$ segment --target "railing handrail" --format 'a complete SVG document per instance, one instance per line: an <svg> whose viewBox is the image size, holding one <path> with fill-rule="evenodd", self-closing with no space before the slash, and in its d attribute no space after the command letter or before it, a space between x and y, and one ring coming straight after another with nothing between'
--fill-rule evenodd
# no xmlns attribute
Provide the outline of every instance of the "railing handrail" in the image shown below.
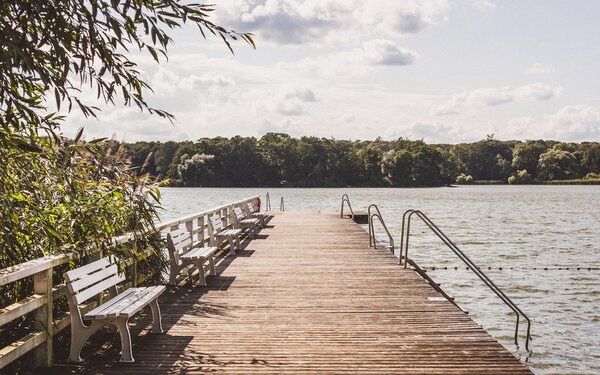
<svg viewBox="0 0 600 375"><path fill-rule="evenodd" d="M492 281L456 244L448 238L448 236L420 210L409 209L403 215L399 263L401 262L403 248L404 250L404 268L407 268L408 256L408 250L410 231L410 224L412 215L416 214L432 231L435 234L452 250L454 254L468 266L484 283L492 291L516 314L516 325L514 342L518 345L518 335L520 315L528 322L525 345L526 350L529 350L529 342L531 338L530 330L531 326L531 321L527 315ZM406 240L404 243L405 223L406 221Z"/></svg>
<svg viewBox="0 0 600 375"><path fill-rule="evenodd" d="M184 217L179 219L174 219L165 223L155 224L155 227L157 231L167 228L172 226L179 225L188 221L193 220L201 216L210 215L218 211L220 211L226 208L239 205L244 203L248 201L254 200L260 197L259 195L255 195L235 202L222 205L218 206L193 214Z"/></svg>
<svg viewBox="0 0 600 375"><path fill-rule="evenodd" d="M373 221L373 217L377 217L385 231L388 236L389 242L389 250L394 253L395 246L393 237L388 229L386 224L380 211L376 204L371 204L368 208L368 217L369 239L369 243L370 247L377 248L377 242L375 238L374 226ZM376 210L375 214L371 214L371 210L372 208Z"/></svg>
<svg viewBox="0 0 600 375"><path fill-rule="evenodd" d="M344 214L344 203L346 202L351 213L351 218L354 219L354 214L349 198L347 194L343 194L342 197L341 207L340 214L340 218L343 218Z"/></svg>

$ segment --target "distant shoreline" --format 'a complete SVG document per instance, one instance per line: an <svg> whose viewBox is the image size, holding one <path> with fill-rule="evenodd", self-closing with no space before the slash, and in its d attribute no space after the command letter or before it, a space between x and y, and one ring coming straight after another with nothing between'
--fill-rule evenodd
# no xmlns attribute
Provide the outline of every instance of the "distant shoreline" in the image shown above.
<svg viewBox="0 0 600 375"><path fill-rule="evenodd" d="M510 184L506 182L498 180L479 180L472 183L464 184L466 183L459 184L455 184L460 186L471 185L532 185L600 185L600 179L573 179L571 180L554 180L539 182L533 182L518 184Z"/></svg>

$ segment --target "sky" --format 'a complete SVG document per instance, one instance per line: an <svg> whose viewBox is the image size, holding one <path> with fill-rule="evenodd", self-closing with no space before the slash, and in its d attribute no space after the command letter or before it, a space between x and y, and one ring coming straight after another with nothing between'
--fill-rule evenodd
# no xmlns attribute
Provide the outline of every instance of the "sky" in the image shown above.
<svg viewBox="0 0 600 375"><path fill-rule="evenodd" d="M123 106L102 106L97 119L88 119L73 111L62 129L71 136L83 125L87 139L112 136L127 142L139 141L196 140L203 137L261 136L268 132L281 132L296 136L315 136L339 139L364 140L405 138L433 143L475 142L491 135L500 140L550 139L565 141L600 141L600 21L600 1L504 0L220 0L213 16L217 24L242 32L254 32L257 46L256 51L242 42L233 43L235 56L216 38L203 39L197 28L187 27L171 33L174 43L168 50L169 60L157 64L147 55L132 56L155 93L147 93L149 104L176 115L175 123Z"/></svg>

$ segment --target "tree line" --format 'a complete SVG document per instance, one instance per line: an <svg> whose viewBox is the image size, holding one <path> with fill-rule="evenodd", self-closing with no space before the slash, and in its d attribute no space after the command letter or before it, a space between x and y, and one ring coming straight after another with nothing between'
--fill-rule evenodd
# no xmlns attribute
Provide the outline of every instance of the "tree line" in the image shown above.
<svg viewBox="0 0 600 375"><path fill-rule="evenodd" d="M455 144L427 144L421 140L414 141L401 138L393 141L354 141L312 137L295 138L283 133L268 133L260 138L235 136L231 138L219 137L180 142L138 142L124 145L130 154L132 166L141 174L149 174L171 186L238 187L267 186L308 187L383 187L387 186L400 187L443 186L455 183L466 184L481 181L517 184L541 183L562 180L578 180L583 183L600 180L600 142L574 143L542 140L514 141L499 141L490 136L478 142Z"/></svg>

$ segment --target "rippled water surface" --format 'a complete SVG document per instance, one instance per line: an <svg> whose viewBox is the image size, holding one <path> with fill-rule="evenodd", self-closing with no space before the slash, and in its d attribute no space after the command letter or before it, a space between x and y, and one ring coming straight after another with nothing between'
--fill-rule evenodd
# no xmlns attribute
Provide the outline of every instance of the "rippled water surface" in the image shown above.
<svg viewBox="0 0 600 375"><path fill-rule="evenodd" d="M532 320L533 340L528 354L524 349L524 335L520 336L518 348L513 342L515 318L509 309L440 242L422 223L414 222L411 237L410 257L423 267L479 323L507 348L528 364L536 374L600 374L600 186L463 186L456 188L407 189L269 189L273 209L279 209L280 197L284 197L286 210L332 211L339 210L341 193L349 193L354 210L365 210L370 203L377 203L398 245L402 213L409 208L422 210L473 260L499 285ZM163 192L164 219L175 218L254 195L261 195L264 203L265 189L201 188L164 188ZM526 326L522 324L520 330L525 333Z"/></svg>

